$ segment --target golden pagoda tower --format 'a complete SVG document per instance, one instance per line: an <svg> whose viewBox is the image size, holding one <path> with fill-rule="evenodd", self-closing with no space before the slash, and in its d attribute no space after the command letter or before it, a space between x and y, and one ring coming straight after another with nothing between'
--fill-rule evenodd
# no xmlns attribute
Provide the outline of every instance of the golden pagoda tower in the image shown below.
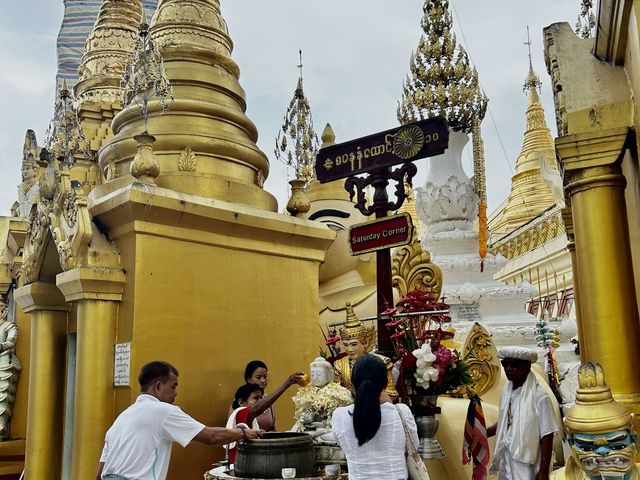
<svg viewBox="0 0 640 480"><path fill-rule="evenodd" d="M508 261L497 273L495 278L509 285L528 283L532 285L532 295L528 303L528 312L538 318L548 317L563 321L558 326L561 332L562 345L555 353L560 364L576 361L575 348L569 341L579 333L575 318L572 261L562 215L564 203L561 178L557 168L554 142L546 122L539 95L540 81L532 66L531 55L529 50L529 70L523 87L528 97L526 113L526 126L521 150L516 161L516 168L509 196L491 216L489 222L492 252L500 253Z"/></svg>
<svg viewBox="0 0 640 480"><path fill-rule="evenodd" d="M187 3L177 0L165 0L160 3L152 21L150 33L152 39L160 48L167 76L172 86L174 98L167 113L161 101L151 101L148 106L148 131L156 137L154 148L160 173L156 181L159 186L180 192L242 204L270 211L277 211L276 199L262 188L270 169L266 155L256 146L257 129L244 113L246 109L245 93L239 83L239 68L231 57L233 43L230 37L217 0L195 0ZM131 104L116 117L112 125L116 137L100 151L100 164L103 169L110 165L114 168L118 178L127 175L136 152L136 143L133 138L144 131L143 120L137 107Z"/></svg>
<svg viewBox="0 0 640 480"><path fill-rule="evenodd" d="M529 59L529 72L525 81L524 91L528 93L528 104L526 112L526 127L521 151L516 160L515 173L512 179L511 192L506 203L499 213L495 214L489 223L492 238L496 240L538 216L542 212L563 200L561 181L556 164L554 142L546 122L538 91L541 84L538 75L534 72L530 56ZM551 190L550 185L557 185L556 197Z"/></svg>
<svg viewBox="0 0 640 480"><path fill-rule="evenodd" d="M277 214L276 199L261 187L269 171L268 158L256 147L257 130L245 114L245 96L239 82L239 68L231 58L232 43L217 0L162 0L150 25L143 19L141 3L105 0L87 45L78 86L80 129L74 130L73 149L63 134L54 146L66 155L61 162L49 156L41 176L39 196L22 231L23 255L14 293L19 321L27 320L30 346L19 345L24 370L21 384L27 386L26 478L94 478L105 434L117 414L131 404L140 392L135 378L142 365L157 358L169 361L180 370L179 406L207 425L224 425L234 390L243 382L242 371L247 361L259 357L268 363L271 377L281 379L316 355L319 267L336 234L319 223ZM168 479L200 478L224 452L197 445L174 451ZM124 72L124 78L138 82L134 95L120 112L119 76ZM161 92L136 62L142 53L153 60L153 75L162 80ZM98 163L79 154L76 144L82 130L91 149L98 149ZM284 425L294 408L285 402L277 409ZM15 409L16 418L23 418L25 395L20 391ZM160 47L152 51L140 50L150 40ZM305 292L306 301L293 301L297 292ZM297 342L281 343L294 332ZM111 45L110 38L123 40Z"/></svg>

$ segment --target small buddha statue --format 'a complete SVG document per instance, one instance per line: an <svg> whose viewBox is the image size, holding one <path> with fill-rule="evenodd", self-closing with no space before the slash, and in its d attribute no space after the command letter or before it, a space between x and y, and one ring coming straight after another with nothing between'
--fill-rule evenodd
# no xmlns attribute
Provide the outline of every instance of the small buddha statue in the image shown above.
<svg viewBox="0 0 640 480"><path fill-rule="evenodd" d="M311 435L316 441L329 442L336 442L331 430L331 418L335 408L349 405L354 402L350 391L334 382L334 372L330 363L322 357L317 357L310 364L310 384L301 387L292 399L296 408L294 416L296 420L292 431L303 431Z"/></svg>
<svg viewBox="0 0 640 480"><path fill-rule="evenodd" d="M575 406L569 410L564 420L565 431L567 435L567 441L571 449L571 457L563 470L553 472L552 478L557 479L586 480L604 480L608 479L631 480L639 478L639 470L635 460L638 448L638 440L632 415L627 408L613 399L611 392L605 381L603 369L600 364L588 362L582 365L578 372L578 387Z"/></svg>
<svg viewBox="0 0 640 480"><path fill-rule="evenodd" d="M350 303L346 303L346 323L339 331L340 336L344 351L348 355L334 362L333 366L336 376L336 381L346 388L352 389L352 383L351 374L353 365L357 359L366 354L371 353L375 346L376 334L375 326L365 327L355 314ZM393 364L390 359L377 353L373 353L386 363L388 375L388 382L386 391L394 402L398 397L398 393L396 389L392 374Z"/></svg>

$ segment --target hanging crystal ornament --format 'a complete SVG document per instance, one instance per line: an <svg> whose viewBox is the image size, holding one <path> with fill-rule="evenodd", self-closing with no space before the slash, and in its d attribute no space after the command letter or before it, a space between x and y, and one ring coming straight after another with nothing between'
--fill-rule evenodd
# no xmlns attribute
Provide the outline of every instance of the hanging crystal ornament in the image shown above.
<svg viewBox="0 0 640 480"><path fill-rule="evenodd" d="M300 49L300 62L298 66L300 73L296 89L285 114L283 124L276 138L276 147L274 151L276 158L289 167L294 169L296 179L304 181L305 187L313 179L316 154L319 148L319 141L314 129L310 105L303 91L302 60L302 52Z"/></svg>
<svg viewBox="0 0 640 480"><path fill-rule="evenodd" d="M46 133L45 147L47 151L53 154L55 158L59 159L70 168L75 165L75 157L79 154L83 156L85 160L89 160L92 156L88 146L88 142L80 125L76 103L74 96L68 88L65 80L58 94L58 97L55 103L53 116Z"/></svg>
<svg viewBox="0 0 640 480"><path fill-rule="evenodd" d="M144 120L144 133L148 131L149 100L152 95L160 100L162 107L162 112L166 113L169 109L169 103L174 101L172 89L164 67L162 56L157 46L150 36L149 24L143 11L138 37L131 53L121 81L121 87L124 91L123 98L123 108L134 102L139 107Z"/></svg>

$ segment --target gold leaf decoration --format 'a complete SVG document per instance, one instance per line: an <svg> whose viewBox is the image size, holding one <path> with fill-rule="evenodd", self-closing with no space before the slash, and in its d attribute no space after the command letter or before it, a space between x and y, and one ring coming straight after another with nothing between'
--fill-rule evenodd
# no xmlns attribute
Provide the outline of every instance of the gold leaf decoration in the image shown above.
<svg viewBox="0 0 640 480"><path fill-rule="evenodd" d="M191 149L189 145L182 151L178 161L178 170L188 172L195 172L197 165L197 157Z"/></svg>
<svg viewBox="0 0 640 480"><path fill-rule="evenodd" d="M472 387L475 393L481 395L488 391L493 385L499 376L500 372L500 366L496 347L489 333L483 326L476 322L468 333L463 347L462 356L470 367L470 372L473 383Z"/></svg>

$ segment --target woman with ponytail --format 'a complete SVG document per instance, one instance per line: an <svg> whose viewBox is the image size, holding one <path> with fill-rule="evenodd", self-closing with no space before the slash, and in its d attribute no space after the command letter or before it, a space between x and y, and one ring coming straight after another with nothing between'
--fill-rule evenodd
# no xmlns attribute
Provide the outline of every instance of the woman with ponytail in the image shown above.
<svg viewBox="0 0 640 480"><path fill-rule="evenodd" d="M387 383L387 370L383 361L372 354L367 354L358 359L353 367L352 375L353 385L356 392L354 405L337 408L334 412L332 422L333 433L346 456L350 480L370 480L376 478L383 478L387 480L406 480L408 476L405 457L405 435L402 418L407 426L414 443L418 444L417 429L409 408L402 404L394 406L386 391Z"/></svg>

